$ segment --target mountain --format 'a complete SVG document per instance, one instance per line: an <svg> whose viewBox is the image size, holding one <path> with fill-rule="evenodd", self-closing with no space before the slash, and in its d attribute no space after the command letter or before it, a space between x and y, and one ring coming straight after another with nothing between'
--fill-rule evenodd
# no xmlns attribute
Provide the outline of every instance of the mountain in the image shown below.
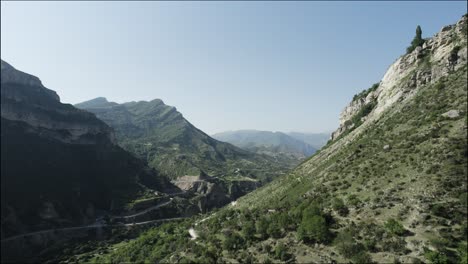
<svg viewBox="0 0 468 264"><path fill-rule="evenodd" d="M158 99L147 101L131 102L120 104L109 102L102 97L75 105L77 107L93 113L115 130L117 142L125 149L146 160L150 166L173 179L174 183L186 182L188 178L196 181L197 177L203 174L209 175L211 179L217 179L222 189L225 189L231 200L254 189L260 185L271 180L288 169L288 164L277 163L274 159L266 155L261 155L246 151L232 145L212 138L191 124L175 107L166 105L162 100ZM195 183L193 190L197 189Z"/></svg>
<svg viewBox="0 0 468 264"><path fill-rule="evenodd" d="M327 143L330 138L330 134L326 133L310 133L294 132L290 132L286 134L294 138L302 141L308 144L316 149L320 149L322 147Z"/></svg>
<svg viewBox="0 0 468 264"><path fill-rule="evenodd" d="M283 158L297 161L297 162L313 154L316 150L315 148L300 140L294 138L282 132L277 132L250 130L239 130L237 131L231 131L214 134L212 137L218 140L230 143L236 146L253 152L266 154L275 157L279 157L283 156Z"/></svg>
<svg viewBox="0 0 468 264"><path fill-rule="evenodd" d="M147 231L137 239L110 247L109 253L93 258L98 262L122 262L131 261L184 263L189 262L228 262L367 263L468 263L467 244L467 167L468 163L467 120L467 24L468 16L464 15L457 24L443 27L441 31L410 52L397 59L389 68L380 82L354 97L341 114L340 127L333 133L331 141L319 151L288 174L241 198L234 204L207 216L202 216L178 225L170 224ZM188 238L189 231L193 239Z"/></svg>
<svg viewBox="0 0 468 264"><path fill-rule="evenodd" d="M2 60L1 65L1 208L1 233L2 239L16 234L63 226L70 226L94 222L97 216L105 212L117 212L128 202L148 192L177 190L172 184L143 162L124 150L115 143L113 130L90 113L60 102L59 97L55 92L44 87L37 77L17 70Z"/></svg>

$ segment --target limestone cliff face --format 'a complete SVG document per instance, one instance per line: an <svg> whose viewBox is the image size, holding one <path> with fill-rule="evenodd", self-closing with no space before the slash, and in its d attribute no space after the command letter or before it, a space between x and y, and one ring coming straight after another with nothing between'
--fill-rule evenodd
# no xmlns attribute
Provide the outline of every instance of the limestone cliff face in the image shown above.
<svg viewBox="0 0 468 264"><path fill-rule="evenodd" d="M17 70L7 63L1 60L1 117L13 121L18 121L25 122L33 128L42 131L44 136L66 143L81 144L93 144L107 140L114 141L113 130L103 122L95 118L93 114L77 109L69 105L61 104L59 97L56 92L45 88L37 77Z"/></svg>
<svg viewBox="0 0 468 264"><path fill-rule="evenodd" d="M365 106L372 103L375 104L371 112L362 119L362 121L373 119L379 116L382 112L391 107L397 102L413 95L418 88L428 83L435 83L441 78L467 64L467 22L468 18L465 14L456 24L444 27L436 34L433 37L426 40L422 47L418 47L412 52L402 56L391 65L380 82L378 87L375 91L371 91L365 98L359 98L351 102L342 112L340 116L340 126L331 136L332 140L337 139L340 135L349 130L355 128L355 124L350 123L351 119Z"/></svg>

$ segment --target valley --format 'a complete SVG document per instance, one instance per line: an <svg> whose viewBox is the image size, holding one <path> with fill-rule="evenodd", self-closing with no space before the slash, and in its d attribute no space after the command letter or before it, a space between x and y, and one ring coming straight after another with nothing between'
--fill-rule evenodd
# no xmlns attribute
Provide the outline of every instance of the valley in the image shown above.
<svg viewBox="0 0 468 264"><path fill-rule="evenodd" d="M163 68L153 68L150 75L159 75L156 83L140 83L144 66L135 66L135 71L112 77L127 78L136 87L142 84L150 86L147 100L118 103L107 100L114 94L103 88L101 97L74 104L64 103L57 92L43 85L55 82L30 75L1 60L1 263L406 263L468 263L468 22L466 13L453 24L444 26L429 38L423 38L420 26L405 53L392 62L380 79L346 100L332 133L308 133L296 131L327 131L328 120L321 118L292 122L302 113L289 114L304 107L301 102L325 107L326 96L304 99L302 94L283 98L284 94L271 90L266 96L260 87L263 71L259 67L250 75L248 92L223 91L218 88L219 83L203 90L205 83L196 79L206 68L206 53L198 68L189 73L183 72L162 55L157 59L166 60ZM233 109L241 114L235 115L217 109L206 114L205 109L196 109L191 117L203 116L199 127L210 127L206 131L226 131L208 134L195 126L176 108L157 98L166 98L172 86L162 89L165 67L176 72L176 78L195 85L196 95L214 105L227 93L226 109ZM241 116L244 124L257 124L261 127L282 126L285 132L264 130L219 130L235 126L227 122L238 122L235 116ZM82 76L78 71L56 79L106 77L108 73ZM299 124L306 128L323 126L323 130L286 130L291 124ZM212 78L227 86L233 76L217 76ZM300 74L291 68L288 85ZM272 106L257 99L277 100L281 103ZM55 86L59 90L82 95L80 91ZM182 42L193 45L194 50L203 50L198 43ZM246 51L235 55L241 58L252 55ZM294 94L296 87L286 87L287 93ZM279 116L262 115L268 109ZM328 66L323 62L319 68L325 72ZM259 120L248 120L254 116L264 116ZM349 79L349 86L354 86L354 79ZM332 87L335 80L326 80ZM238 100L234 107L229 102ZM343 78L338 71L336 79ZM131 45L130 41L118 45Z"/></svg>

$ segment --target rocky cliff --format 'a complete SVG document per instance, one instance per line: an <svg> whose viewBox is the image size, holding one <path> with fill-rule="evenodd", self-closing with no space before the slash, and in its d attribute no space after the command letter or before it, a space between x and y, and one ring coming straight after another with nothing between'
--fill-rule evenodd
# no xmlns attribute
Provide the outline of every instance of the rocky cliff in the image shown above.
<svg viewBox="0 0 468 264"><path fill-rule="evenodd" d="M108 140L112 143L114 139L112 129L103 122L95 118L92 114L85 111L79 110L70 105L61 104L58 96L55 92L44 87L38 77L16 70L10 65L2 60L1 63L1 114L2 118L12 121L23 122L35 129L42 130L46 136L64 143L81 144L95 144L99 141Z"/></svg>
<svg viewBox="0 0 468 264"><path fill-rule="evenodd" d="M340 126L331 136L332 140L336 140L339 136L356 128L362 121L374 119L387 109L392 107L397 102L411 97L422 85L435 83L441 78L457 70L465 65L467 61L467 15L465 15L454 25L445 26L436 34L432 38L426 39L424 44L413 51L398 58L389 68L375 90L371 88L359 96L355 96L349 105L347 105L340 115ZM368 107L367 111L363 111L365 107Z"/></svg>

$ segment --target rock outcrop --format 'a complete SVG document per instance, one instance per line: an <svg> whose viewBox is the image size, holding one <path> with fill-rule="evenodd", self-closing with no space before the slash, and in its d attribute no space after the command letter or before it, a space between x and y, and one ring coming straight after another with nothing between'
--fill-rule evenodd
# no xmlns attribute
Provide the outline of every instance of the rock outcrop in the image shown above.
<svg viewBox="0 0 468 264"><path fill-rule="evenodd" d="M426 39L422 47L418 47L410 53L402 56L390 66L380 82L378 87L375 91L371 91L363 98L354 99L342 112L340 116L340 126L331 136L332 140L336 140L341 135L346 132L356 128L356 124L350 123L350 120L367 105L371 104L375 104L371 112L366 115L362 121L369 119L374 119L387 109L391 107L397 102L413 95L418 88L429 83L435 83L441 78L465 65L467 61L467 22L468 18L465 14L456 24L444 27L436 34L432 38Z"/></svg>

